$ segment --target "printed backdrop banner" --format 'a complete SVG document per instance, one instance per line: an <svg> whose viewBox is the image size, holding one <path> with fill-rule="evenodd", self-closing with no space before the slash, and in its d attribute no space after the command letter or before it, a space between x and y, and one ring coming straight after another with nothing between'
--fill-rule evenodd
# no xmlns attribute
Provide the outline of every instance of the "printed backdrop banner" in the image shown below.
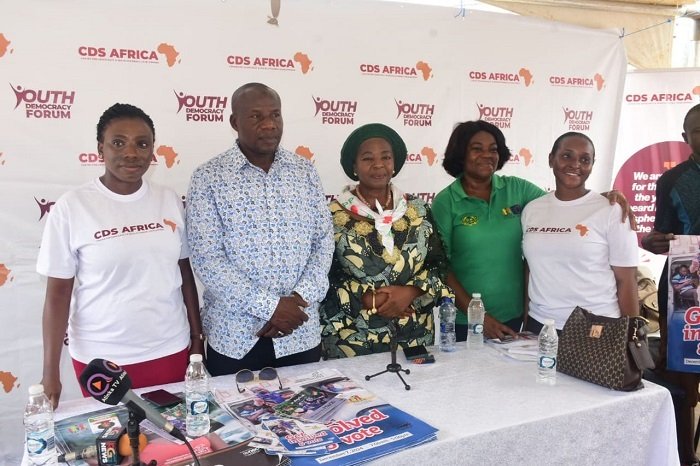
<svg viewBox="0 0 700 466"><path fill-rule="evenodd" d="M192 169L231 146L236 135L228 124L231 93L240 85L253 80L271 85L281 95L285 121L284 146L316 164L328 196L336 195L347 182L339 163L339 148L355 126L378 121L394 127L405 139L409 151L408 160L395 182L405 191L412 192L429 201L452 180L440 166L448 137L456 122L482 118L504 129L513 157L502 173L521 176L549 189L554 185L546 156L556 136L570 130L584 131L595 141L598 155L589 186L597 190L608 190L626 63L623 46L615 31L598 31L529 18L469 11L460 16L456 9L364 1L342 2L327 0L220 0L149 2L130 0L93 2L88 0L58 1L3 1L0 19L0 238L0 304L4 347L0 357L0 458L17 458L21 437L21 411L28 385L40 381L42 370L41 315L46 280L35 273L35 262L45 219L59 195L103 173L104 166L96 150L95 125L102 112L116 101L136 104L152 116L156 127L156 149L148 179L171 186L184 196ZM65 347L62 362L63 398L79 396ZM124 308L124 319L139 320Z"/></svg>
<svg viewBox="0 0 700 466"><path fill-rule="evenodd" d="M682 138L682 124L685 115L690 108L700 102L700 69L680 69L631 72L627 75L620 118L619 132L614 162L614 187L625 194L636 216L639 239L652 230L655 218L656 180L668 169L687 159L691 151ZM658 279L665 261L665 256L657 256L643 251L642 264L648 264Z"/></svg>

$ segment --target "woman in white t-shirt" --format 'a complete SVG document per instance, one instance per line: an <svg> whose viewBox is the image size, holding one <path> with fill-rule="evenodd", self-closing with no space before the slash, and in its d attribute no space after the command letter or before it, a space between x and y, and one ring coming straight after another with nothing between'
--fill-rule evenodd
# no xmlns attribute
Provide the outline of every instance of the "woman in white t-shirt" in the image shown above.
<svg viewBox="0 0 700 466"><path fill-rule="evenodd" d="M106 167L103 175L61 196L49 213L37 262L37 272L48 277L43 317L44 358L42 385L56 408L62 389L59 366L65 333L77 376L93 358L103 358L119 364L127 371L135 388L184 380L189 353L203 353L203 342L196 285L189 263L182 203L175 191L151 184L143 178L154 158L155 129L151 118L140 109L129 104L115 104L104 112L97 125L97 150Z"/></svg>
<svg viewBox="0 0 700 466"><path fill-rule="evenodd" d="M611 205L604 197L586 188L585 183L592 170L595 159L595 150L592 142L585 134L570 132L561 135L554 144L548 159L556 180L556 190L526 205L522 215L523 237L523 251L529 270L528 294L529 302L526 329L538 333L545 318L554 319L556 328L560 330L575 307L580 306L595 314L613 317L638 314L636 271L638 256L636 235L628 221L620 222L621 210L618 204Z"/></svg>

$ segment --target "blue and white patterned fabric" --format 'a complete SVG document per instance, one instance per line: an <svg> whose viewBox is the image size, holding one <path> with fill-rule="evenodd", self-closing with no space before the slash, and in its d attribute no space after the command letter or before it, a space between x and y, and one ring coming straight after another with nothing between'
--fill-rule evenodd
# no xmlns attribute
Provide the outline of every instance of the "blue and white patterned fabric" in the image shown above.
<svg viewBox="0 0 700 466"><path fill-rule="evenodd" d="M192 176L187 201L187 228L193 268L204 285L202 318L209 345L218 352L232 358L240 359L250 351L259 338L255 335L271 317L280 298L296 292L311 305L305 309L310 319L287 337L273 339L276 358L312 349L320 343L319 303L324 297L328 287L328 277L334 246L331 220L318 174L310 162L282 148L277 149L274 161L267 173L249 162L236 143L233 147L197 168Z"/></svg>

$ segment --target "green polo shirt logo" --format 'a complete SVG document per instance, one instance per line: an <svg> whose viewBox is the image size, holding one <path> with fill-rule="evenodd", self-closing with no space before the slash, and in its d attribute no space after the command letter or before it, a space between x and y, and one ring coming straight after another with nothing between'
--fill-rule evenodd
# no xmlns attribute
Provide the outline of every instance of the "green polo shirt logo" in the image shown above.
<svg viewBox="0 0 700 466"><path fill-rule="evenodd" d="M478 217L473 215L468 215L463 217L461 222L463 225L470 226L476 225L478 222Z"/></svg>

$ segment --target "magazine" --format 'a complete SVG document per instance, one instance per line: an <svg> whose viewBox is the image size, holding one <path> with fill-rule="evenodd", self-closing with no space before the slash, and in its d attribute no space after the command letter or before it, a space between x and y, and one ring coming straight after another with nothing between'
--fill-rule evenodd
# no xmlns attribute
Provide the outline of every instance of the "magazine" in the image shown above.
<svg viewBox="0 0 700 466"><path fill-rule="evenodd" d="M507 334L503 339L487 339L486 343L504 355L516 360L527 361L536 361L539 349L538 336L532 332L527 331L518 333L516 339Z"/></svg>
<svg viewBox="0 0 700 466"><path fill-rule="evenodd" d="M127 408L123 405L118 405L64 419L55 422L55 433L56 445L59 453L78 452L95 445L96 438L104 429L112 427L126 427L129 417ZM210 397L210 434L196 439L190 442L197 455L206 455L225 448L245 442L253 437L252 432ZM183 442L174 438L148 421L142 421L140 429L147 439L147 444L140 455L143 462L147 463L155 459L158 465L169 465L179 461L185 461L191 459L191 454ZM180 404L165 408L154 408L170 422L183 432L185 431L185 413L184 402ZM96 458L74 460L70 464L77 466L96 464ZM183 394L178 394L184 399Z"/></svg>
<svg viewBox="0 0 700 466"><path fill-rule="evenodd" d="M219 402L229 407L232 413L256 429L255 437L249 444L263 448L269 453L282 453L286 456L293 456L293 466L320 465L338 466L359 464L436 439L436 429L405 412L385 402L335 369L324 369L284 380L284 394L246 387L243 394L228 390L217 390L216 395ZM325 423L311 429L308 417L309 413L311 417L320 416ZM307 432L302 435L295 435L299 430ZM295 394L290 397L286 395L290 390ZM327 444L325 439L337 439Z"/></svg>

